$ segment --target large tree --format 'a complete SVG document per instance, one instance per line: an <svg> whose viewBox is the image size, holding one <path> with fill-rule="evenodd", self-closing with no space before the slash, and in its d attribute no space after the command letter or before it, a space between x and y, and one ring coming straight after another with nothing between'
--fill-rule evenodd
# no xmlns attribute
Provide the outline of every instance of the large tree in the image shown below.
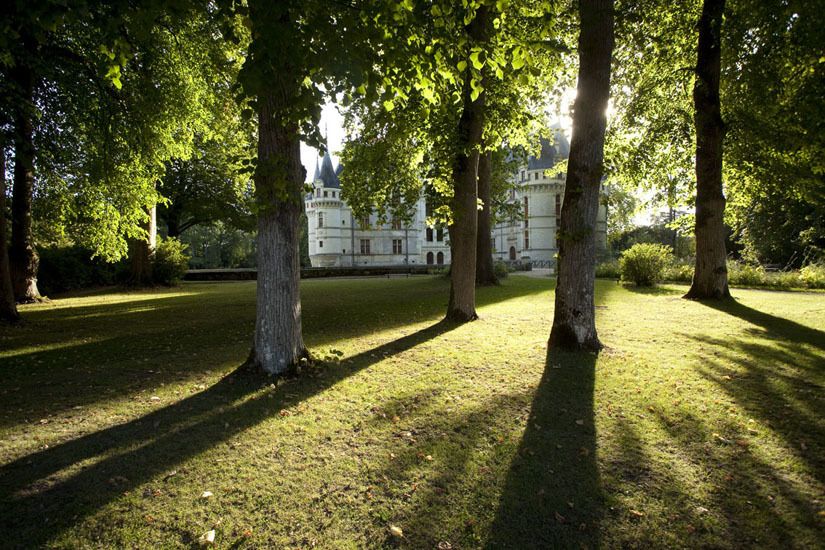
<svg viewBox="0 0 825 550"><path fill-rule="evenodd" d="M610 90L611 61L614 42L614 6L612 0L581 0L579 7L580 18L579 51L579 73L573 117L573 129L559 232L559 253L554 318L548 344L550 349L597 350L602 347L596 332L594 294L596 253L595 230L603 165L606 113Z"/></svg>
<svg viewBox="0 0 825 550"><path fill-rule="evenodd" d="M721 112L720 86L722 29L725 0L704 0L702 12L698 26L699 33L693 93L696 134L696 208L695 219L696 253L695 268L692 284L685 297L692 299L720 299L731 296L728 289L725 241L726 233L724 221L725 201L722 172L723 146L725 128Z"/></svg>
<svg viewBox="0 0 825 550"><path fill-rule="evenodd" d="M376 79L370 84L371 68L362 61L371 48L375 26L361 23L370 5L326 4L291 1L272 2L257 0L249 3L248 22L251 28L252 38L240 79L244 93L253 102L258 118L258 153L254 176L258 230L257 252L258 256L256 323L253 346L248 362L249 366L270 374L280 374L293 367L308 355L302 335L299 283L299 241L305 171L300 162L300 140L318 146L322 141L317 125L325 95L348 91L356 87L375 89Z"/></svg>
<svg viewBox="0 0 825 550"><path fill-rule="evenodd" d="M6 201L6 148L0 144L0 322L16 322L20 318L16 306L10 273L7 244Z"/></svg>

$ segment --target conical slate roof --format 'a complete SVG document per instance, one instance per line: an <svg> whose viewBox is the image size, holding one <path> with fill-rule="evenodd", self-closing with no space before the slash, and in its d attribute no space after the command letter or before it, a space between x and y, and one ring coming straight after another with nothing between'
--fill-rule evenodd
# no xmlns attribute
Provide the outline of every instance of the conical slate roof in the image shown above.
<svg viewBox="0 0 825 550"><path fill-rule="evenodd" d="M314 182L320 179L320 170L317 158L316 161L316 165L314 175L312 181Z"/></svg>
<svg viewBox="0 0 825 550"><path fill-rule="evenodd" d="M326 188L340 188L340 182L333 166L331 158L328 152L323 156L320 172L320 178Z"/></svg>
<svg viewBox="0 0 825 550"><path fill-rule="evenodd" d="M554 129L554 143L551 144L549 140L544 138L540 139L541 147L539 158L531 155L528 159L528 170L549 169L553 167L558 159L563 159L569 157L569 143L567 139L559 129Z"/></svg>

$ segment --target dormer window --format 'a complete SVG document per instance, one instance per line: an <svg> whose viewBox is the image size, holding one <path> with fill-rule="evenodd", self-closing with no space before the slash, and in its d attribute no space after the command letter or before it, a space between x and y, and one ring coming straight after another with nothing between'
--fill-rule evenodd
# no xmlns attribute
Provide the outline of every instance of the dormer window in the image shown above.
<svg viewBox="0 0 825 550"><path fill-rule="evenodd" d="M325 190L323 193L323 197L326 198L328 198L328 192Z"/></svg>

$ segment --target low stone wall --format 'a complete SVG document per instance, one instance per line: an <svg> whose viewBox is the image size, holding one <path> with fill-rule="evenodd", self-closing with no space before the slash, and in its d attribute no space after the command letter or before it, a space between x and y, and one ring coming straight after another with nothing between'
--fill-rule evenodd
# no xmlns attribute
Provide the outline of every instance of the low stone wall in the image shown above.
<svg viewBox="0 0 825 550"><path fill-rule="evenodd" d="M427 265L411 265L407 266L378 266L334 267L301 268L301 279L335 277L358 277L404 275L419 275L428 274L430 270ZM254 268L239 268L237 269L189 269L182 279L186 281L219 281L242 280L256 280L258 271Z"/></svg>

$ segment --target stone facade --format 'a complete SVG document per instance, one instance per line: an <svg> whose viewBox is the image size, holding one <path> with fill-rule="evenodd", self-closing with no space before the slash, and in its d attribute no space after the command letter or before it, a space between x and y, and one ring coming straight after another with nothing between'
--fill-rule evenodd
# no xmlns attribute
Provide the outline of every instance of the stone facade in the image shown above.
<svg viewBox="0 0 825 550"><path fill-rule="evenodd" d="M338 176L343 168L333 169L331 158L326 154L316 166L312 192L306 195L305 205L308 222L309 255L313 267L426 264L441 265L450 263L449 238L446 229L426 227L427 212L424 197L419 200L410 224L395 222L381 224L375 214L363 219L354 219L351 209L341 198L341 188ZM499 260L530 260L545 265L554 265L558 250L556 235L564 191L564 172L552 170L558 159L567 157L569 147L563 135L556 133L555 146L543 140L540 157L529 157L527 165L518 170L514 177L515 188L511 192L509 201L520 205L524 219L501 222L493 228L494 259ZM602 250L606 248L606 208L600 206L596 228L597 247Z"/></svg>

